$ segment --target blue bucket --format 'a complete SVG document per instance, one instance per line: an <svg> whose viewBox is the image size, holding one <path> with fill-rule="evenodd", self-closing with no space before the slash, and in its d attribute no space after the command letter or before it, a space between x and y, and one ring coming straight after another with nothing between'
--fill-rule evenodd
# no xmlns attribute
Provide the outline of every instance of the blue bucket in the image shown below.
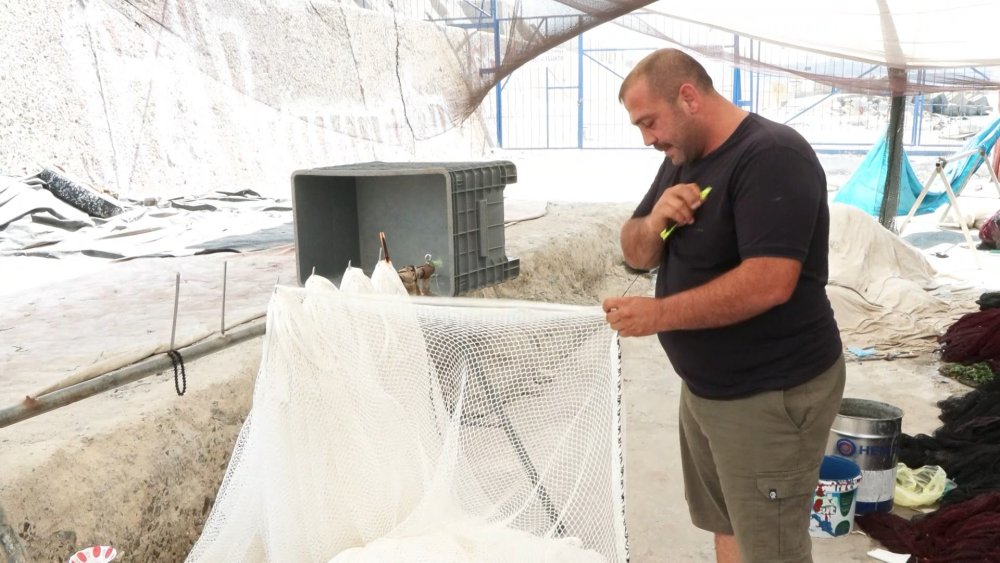
<svg viewBox="0 0 1000 563"><path fill-rule="evenodd" d="M826 455L820 467L819 478L811 509L809 533L812 537L830 538L847 535L852 531L857 499L857 490L862 478L862 471L856 463L841 457Z"/></svg>

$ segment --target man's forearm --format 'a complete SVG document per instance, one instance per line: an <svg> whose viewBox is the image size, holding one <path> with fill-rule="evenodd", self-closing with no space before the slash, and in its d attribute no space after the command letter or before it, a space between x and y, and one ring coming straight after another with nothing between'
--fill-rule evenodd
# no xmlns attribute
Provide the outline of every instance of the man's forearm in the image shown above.
<svg viewBox="0 0 1000 563"><path fill-rule="evenodd" d="M794 290L802 265L795 260L780 258L757 258L744 261L740 266L705 284L659 300L660 320L658 331L718 328L743 322L787 301Z"/></svg>
<svg viewBox="0 0 1000 563"><path fill-rule="evenodd" d="M659 265L661 259L664 243L655 227L651 224L647 217L629 219L622 227L620 237L625 262L634 268L648 270L652 269Z"/></svg>

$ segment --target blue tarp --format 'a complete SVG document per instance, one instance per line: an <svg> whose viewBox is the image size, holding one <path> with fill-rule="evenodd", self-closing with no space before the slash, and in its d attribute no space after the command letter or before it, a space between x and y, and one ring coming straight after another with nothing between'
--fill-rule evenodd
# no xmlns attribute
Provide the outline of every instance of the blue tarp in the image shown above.
<svg viewBox="0 0 1000 563"><path fill-rule="evenodd" d="M983 162L979 155L973 155L950 163L945 168L945 174L954 189L960 190L976 171ZM965 152L969 150L982 149L989 153L1000 137L1000 118L998 118L967 142L965 146L956 153Z"/></svg>
<svg viewBox="0 0 1000 563"><path fill-rule="evenodd" d="M884 134L867 154L864 160L849 180L839 190L833 201L855 206L878 218L885 186L888 167L887 139ZM923 187L913 169L905 152L903 150L900 173L900 186L897 215L907 215ZM978 153L946 164L945 174L957 195L983 162ZM1000 117L967 142L956 154L979 148L989 152L1000 137ZM925 197L917 211L916 215L929 214L949 201L942 182L931 184L931 189Z"/></svg>
<svg viewBox="0 0 1000 563"><path fill-rule="evenodd" d="M888 171L888 148L886 136L882 135L877 143L870 149L865 158L853 175L839 190L833 201L852 205L875 217L879 217ZM897 215L907 215L922 188L922 184L916 175L904 150L902 154L900 172L900 186ZM943 192L936 193L930 192L925 198L916 214L931 213L948 198Z"/></svg>

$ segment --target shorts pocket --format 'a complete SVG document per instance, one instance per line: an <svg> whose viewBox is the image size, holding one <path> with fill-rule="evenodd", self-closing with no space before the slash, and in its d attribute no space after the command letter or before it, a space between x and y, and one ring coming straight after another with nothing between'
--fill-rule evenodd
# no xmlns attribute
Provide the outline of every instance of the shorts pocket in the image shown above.
<svg viewBox="0 0 1000 563"><path fill-rule="evenodd" d="M759 494L758 511L753 529L754 533L752 540L753 552L751 561L808 561L811 544L808 533L809 521L809 509L813 494L817 486L819 467L809 469L765 474L759 474L756 478L756 487Z"/></svg>

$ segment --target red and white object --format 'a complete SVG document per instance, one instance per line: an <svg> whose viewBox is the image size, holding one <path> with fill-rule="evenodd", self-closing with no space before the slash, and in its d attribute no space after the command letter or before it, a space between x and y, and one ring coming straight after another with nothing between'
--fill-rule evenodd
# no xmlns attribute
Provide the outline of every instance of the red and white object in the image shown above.
<svg viewBox="0 0 1000 563"><path fill-rule="evenodd" d="M117 550L111 546L93 546L81 550L77 552L69 559L68 563L107 563L113 561L117 556Z"/></svg>

